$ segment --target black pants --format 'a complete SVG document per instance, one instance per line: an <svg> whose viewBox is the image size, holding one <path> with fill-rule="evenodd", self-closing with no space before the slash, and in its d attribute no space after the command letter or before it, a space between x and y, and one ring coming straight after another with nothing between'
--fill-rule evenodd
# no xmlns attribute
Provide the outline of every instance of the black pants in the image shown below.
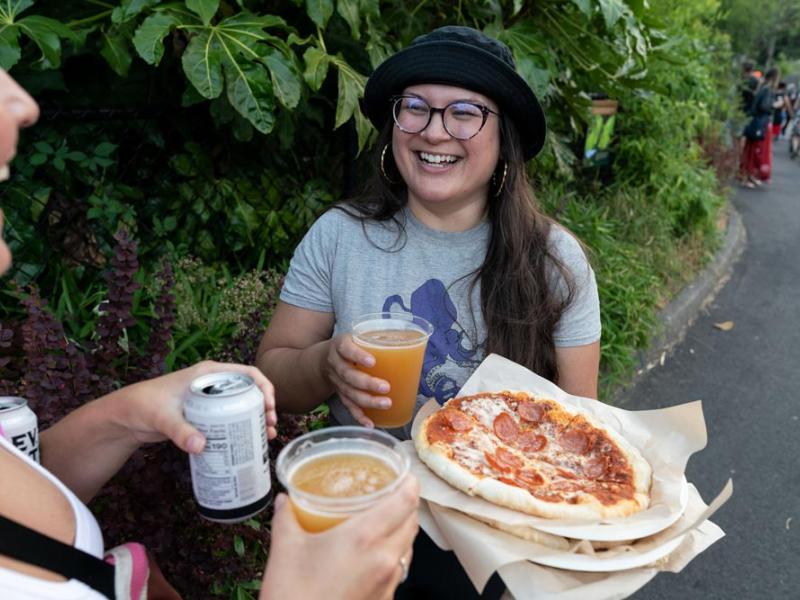
<svg viewBox="0 0 800 600"><path fill-rule="evenodd" d="M441 551L426 533L421 529L414 542L412 562L407 580L399 586L394 596L395 600L458 600L483 599L498 600L506 587L497 573L492 575L481 595L477 592L452 551Z"/></svg>

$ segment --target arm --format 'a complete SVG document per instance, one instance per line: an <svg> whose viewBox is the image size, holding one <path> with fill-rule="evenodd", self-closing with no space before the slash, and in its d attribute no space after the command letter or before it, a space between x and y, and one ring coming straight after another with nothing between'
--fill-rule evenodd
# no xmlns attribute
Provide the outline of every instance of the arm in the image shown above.
<svg viewBox="0 0 800 600"><path fill-rule="evenodd" d="M281 410L292 413L308 412L326 400L334 391L333 387L324 375L323 365L331 340L334 324L334 315L298 307L279 301L257 351L256 366L274 383Z"/></svg>
<svg viewBox="0 0 800 600"><path fill-rule="evenodd" d="M573 395L597 399L598 393L597 389L598 383L600 352L600 341L582 346L568 347L557 347L555 351L558 371L558 378L557 385L566 392Z"/></svg>
<svg viewBox="0 0 800 600"><path fill-rule="evenodd" d="M380 408L390 401L387 397L373 394L384 394L389 391L387 382L367 375L354 368L354 364L374 365L374 356L356 346L348 332L331 339L335 315L297 307L284 302L279 302L258 349L256 365L274 383L281 410L293 413L308 412L323 402L335 392L358 421L367 426L373 425L360 408L364 406Z"/></svg>
<svg viewBox="0 0 800 600"><path fill-rule="evenodd" d="M275 437L276 418L273 387L256 368L207 361L174 373L128 386L102 397L79 408L42 433L40 440L42 465L53 473L83 501L88 502L97 492L122 466L140 445L171 439L181 450L200 454L205 444L204 436L183 419L182 406L191 381L202 374L226 370L242 372L252 376L264 394L269 438Z"/></svg>

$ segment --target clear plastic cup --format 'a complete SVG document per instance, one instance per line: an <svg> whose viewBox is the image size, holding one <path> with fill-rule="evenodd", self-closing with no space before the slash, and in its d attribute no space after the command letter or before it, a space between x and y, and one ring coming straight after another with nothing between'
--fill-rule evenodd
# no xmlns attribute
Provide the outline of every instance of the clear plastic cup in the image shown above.
<svg viewBox="0 0 800 600"><path fill-rule="evenodd" d="M315 532L323 531L337 525L346 519L371 507L374 503L395 491L409 471L409 459L399 448L400 441L383 431L354 426L325 428L305 434L293 440L282 449L276 461L276 473L279 480L287 490L297 519L306 531ZM322 458L321 465L326 465L326 460L347 459L353 455L362 455L382 461L396 476L385 486L370 492L347 496L315 493L300 488L294 480L298 470ZM363 483L369 475L369 471L361 470L356 466L352 471L338 469L329 473L329 478L340 478L342 485L334 492L341 493L359 487L369 487L369 482ZM347 477L362 478L362 483L354 486L344 481Z"/></svg>
<svg viewBox="0 0 800 600"><path fill-rule="evenodd" d="M352 335L355 343L375 357L375 364L371 367L356 365L358 369L372 376L388 381L390 386L388 396L392 402L391 408L386 409L372 408L363 410L376 426L388 428L404 426L411 421L417 397L424 356L428 340L433 332L433 327L427 320L409 313L385 312L364 315L355 320L352 327Z"/></svg>

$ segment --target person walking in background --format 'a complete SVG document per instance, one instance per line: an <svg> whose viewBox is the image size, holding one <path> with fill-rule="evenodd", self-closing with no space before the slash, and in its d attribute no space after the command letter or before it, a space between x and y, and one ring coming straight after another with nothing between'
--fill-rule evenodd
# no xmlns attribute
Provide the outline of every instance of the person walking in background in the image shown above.
<svg viewBox="0 0 800 600"><path fill-rule="evenodd" d="M750 60L745 60L742 64L742 74L738 88L740 108L745 115L750 116L756 91L759 85L760 80L760 76L756 76L754 69L754 65ZM749 177L744 167L745 163L745 157L752 151L745 130L739 137L739 142L738 147L740 159L740 169L737 178L740 184L749 187L754 187L757 185L749 181Z"/></svg>
<svg viewBox="0 0 800 600"><path fill-rule="evenodd" d="M757 91L751 107L750 118L742 133L746 143L741 154L739 179L740 183L746 187L753 188L770 181L772 170L772 137L771 132L773 111L784 101L776 101L775 95L780 74L778 68L771 68L766 73L763 81Z"/></svg>
<svg viewBox="0 0 800 600"><path fill-rule="evenodd" d="M793 115L792 107L789 99L786 81L780 81L777 87L774 100L776 106L773 113L772 130L773 140L779 140L786 123L790 120Z"/></svg>
<svg viewBox="0 0 800 600"><path fill-rule="evenodd" d="M742 64L742 77L739 88L740 100L740 108L745 114L749 114L752 106L759 83L759 78L755 74L753 62L745 61Z"/></svg>

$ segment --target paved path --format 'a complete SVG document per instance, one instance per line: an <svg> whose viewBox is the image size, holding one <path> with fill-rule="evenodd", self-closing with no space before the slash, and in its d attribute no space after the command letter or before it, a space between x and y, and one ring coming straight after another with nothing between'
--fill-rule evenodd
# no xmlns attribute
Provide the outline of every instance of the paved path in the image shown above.
<svg viewBox="0 0 800 600"><path fill-rule="evenodd" d="M687 476L709 501L731 476L734 481L734 495L713 519L728 535L699 556L681 574L660 574L633 597L638 600L683 599L800 599L800 161L789 161L785 140L777 144L773 182L768 190L740 190L733 199L747 229L748 243L728 282L663 365L649 372L620 402L626 408L649 409L702 399L709 436L709 446L690 460ZM717 330L713 324L732 320L736 326L728 332Z"/></svg>

